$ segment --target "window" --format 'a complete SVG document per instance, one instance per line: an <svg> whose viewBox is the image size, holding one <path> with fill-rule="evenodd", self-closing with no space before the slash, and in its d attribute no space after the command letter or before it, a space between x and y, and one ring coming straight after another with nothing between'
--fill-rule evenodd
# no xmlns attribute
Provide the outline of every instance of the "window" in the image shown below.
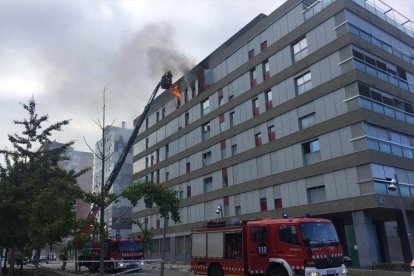
<svg viewBox="0 0 414 276"><path fill-rule="evenodd" d="M169 156L169 144L166 144L165 147L165 158L167 159Z"/></svg>
<svg viewBox="0 0 414 276"><path fill-rule="evenodd" d="M151 156L151 166L155 165L154 164L154 156Z"/></svg>
<svg viewBox="0 0 414 276"><path fill-rule="evenodd" d="M203 160L203 166L206 166L210 164L211 162L211 151L208 152L204 153L203 152L202 158L203 158L202 162Z"/></svg>
<svg viewBox="0 0 414 276"><path fill-rule="evenodd" d="M213 184L212 177L208 177L203 180L204 188L204 193L211 192L213 189Z"/></svg>
<svg viewBox="0 0 414 276"><path fill-rule="evenodd" d="M186 171L188 174L191 170L191 166L190 162L187 162L186 165Z"/></svg>
<svg viewBox="0 0 414 276"><path fill-rule="evenodd" d="M235 216L240 216L241 214L241 206L235 206Z"/></svg>
<svg viewBox="0 0 414 276"><path fill-rule="evenodd" d="M257 73L255 68L254 68L250 70L250 76L251 88L255 87L257 84Z"/></svg>
<svg viewBox="0 0 414 276"><path fill-rule="evenodd" d="M220 142L221 154L221 159L225 159L226 157L226 144L225 140L224 140Z"/></svg>
<svg viewBox="0 0 414 276"><path fill-rule="evenodd" d="M203 124L202 127L202 137L203 141L209 138L210 136L210 131L211 127L210 122Z"/></svg>
<svg viewBox="0 0 414 276"><path fill-rule="evenodd" d="M235 112L233 111L229 113L230 117L230 127L231 129L234 125L235 119Z"/></svg>
<svg viewBox="0 0 414 276"><path fill-rule="evenodd" d="M320 161L320 150L319 139L315 139L317 140L310 141L303 144L302 145L303 152L304 156L304 163L307 164L311 164Z"/></svg>
<svg viewBox="0 0 414 276"><path fill-rule="evenodd" d="M149 138L146 138L145 143L146 149L148 149L149 145Z"/></svg>
<svg viewBox="0 0 414 276"><path fill-rule="evenodd" d="M268 127L268 137L269 141L272 141L276 139L275 129L274 125L272 125Z"/></svg>
<svg viewBox="0 0 414 276"><path fill-rule="evenodd" d="M272 94L271 90L269 90L265 92L266 109L267 110L271 109L273 107L272 104Z"/></svg>
<svg viewBox="0 0 414 276"><path fill-rule="evenodd" d="M296 78L295 80L297 92L298 95L302 94L312 88L311 73L310 71Z"/></svg>
<svg viewBox="0 0 414 276"><path fill-rule="evenodd" d="M253 116L255 116L259 115L259 105L258 98L256 98L252 100L252 104Z"/></svg>
<svg viewBox="0 0 414 276"><path fill-rule="evenodd" d="M269 62L270 61L266 60L262 63L263 75L263 79L266 80L270 79L270 71Z"/></svg>
<svg viewBox="0 0 414 276"><path fill-rule="evenodd" d="M158 169L156 172L156 183L159 184L160 182L160 172Z"/></svg>
<svg viewBox="0 0 414 276"><path fill-rule="evenodd" d="M275 209L279 209L282 208L282 200L281 198L278 198L274 199L274 201Z"/></svg>
<svg viewBox="0 0 414 276"><path fill-rule="evenodd" d="M232 155L233 156L237 154L237 144L233 144L235 145L232 145L231 149Z"/></svg>
<svg viewBox="0 0 414 276"><path fill-rule="evenodd" d="M207 114L208 112L209 114L209 99L207 99L202 102L201 103L201 114L202 116Z"/></svg>
<svg viewBox="0 0 414 276"><path fill-rule="evenodd" d="M279 228L278 233L279 231L279 240L282 242L290 244L299 244L298 236L296 228L294 225L280 225Z"/></svg>
<svg viewBox="0 0 414 276"><path fill-rule="evenodd" d="M189 124L189 112L186 112L185 115L185 126L188 126Z"/></svg>
<svg viewBox="0 0 414 276"><path fill-rule="evenodd" d="M265 198L260 198L260 210L263 211L267 211L267 199Z"/></svg>
<svg viewBox="0 0 414 276"><path fill-rule="evenodd" d="M186 190L187 192L187 198L191 197L191 186L187 186Z"/></svg>
<svg viewBox="0 0 414 276"><path fill-rule="evenodd" d="M156 151L156 162L159 163L160 159L160 151L158 148Z"/></svg>
<svg viewBox="0 0 414 276"><path fill-rule="evenodd" d="M188 94L188 89L187 87L184 91L184 95L185 103L187 103L189 99Z"/></svg>
<svg viewBox="0 0 414 276"><path fill-rule="evenodd" d="M309 188L307 189L308 199L309 203L314 203L327 201L326 200L325 186L318 186L316 187Z"/></svg>
<svg viewBox="0 0 414 276"><path fill-rule="evenodd" d="M168 181L169 179L169 172L166 172L165 175L165 180Z"/></svg>
<svg viewBox="0 0 414 276"><path fill-rule="evenodd" d="M147 116L146 121L146 129L150 128L149 127L149 119Z"/></svg>
<svg viewBox="0 0 414 276"><path fill-rule="evenodd" d="M157 111L156 114L156 122L160 121L159 120L159 111Z"/></svg>
<svg viewBox="0 0 414 276"><path fill-rule="evenodd" d="M312 114L309 114L300 118L299 119L299 127L302 129L304 129L311 126L315 124L315 113L310 113Z"/></svg>
<svg viewBox="0 0 414 276"><path fill-rule="evenodd" d="M149 159L147 156L145 159L145 168L148 168L149 166Z"/></svg>
<svg viewBox="0 0 414 276"><path fill-rule="evenodd" d="M223 187L228 187L228 179L227 168L223 168L222 171L222 175Z"/></svg>
<svg viewBox="0 0 414 276"><path fill-rule="evenodd" d="M256 133L255 136L255 144L256 148L257 146L261 146L262 144L262 142L261 133Z"/></svg>
<svg viewBox="0 0 414 276"><path fill-rule="evenodd" d="M296 62L304 57L308 54L307 42L306 37L305 37L296 43L292 45L293 56L293 60Z"/></svg>
<svg viewBox="0 0 414 276"><path fill-rule="evenodd" d="M251 230L251 240L254 242L264 242L268 241L268 234L267 227L252 227Z"/></svg>
<svg viewBox="0 0 414 276"><path fill-rule="evenodd" d="M179 199L182 200L183 198L183 192L181 189L179 192Z"/></svg>
<svg viewBox="0 0 414 276"><path fill-rule="evenodd" d="M224 198L223 196L223 201L224 211L223 209L224 213L224 216L228 216L229 214L229 198L230 197L226 196Z"/></svg>
<svg viewBox="0 0 414 276"><path fill-rule="evenodd" d="M248 53L248 57L250 61L255 55L254 52L254 48L252 51L251 49Z"/></svg>
<svg viewBox="0 0 414 276"><path fill-rule="evenodd" d="M165 108L162 108L162 118L166 117L165 116Z"/></svg>
<svg viewBox="0 0 414 276"><path fill-rule="evenodd" d="M156 221L156 228L159 229L160 227L160 221L158 218Z"/></svg>
<svg viewBox="0 0 414 276"><path fill-rule="evenodd" d="M222 106L223 104L223 91L221 88L218 92L218 100L219 106Z"/></svg>
<svg viewBox="0 0 414 276"><path fill-rule="evenodd" d="M219 115L220 131L223 131L225 128L224 122L225 120L224 114L220 114L222 115Z"/></svg>
<svg viewBox="0 0 414 276"><path fill-rule="evenodd" d="M260 48L261 46L261 51L265 50L268 46L267 45L267 41L265 41L261 43Z"/></svg>

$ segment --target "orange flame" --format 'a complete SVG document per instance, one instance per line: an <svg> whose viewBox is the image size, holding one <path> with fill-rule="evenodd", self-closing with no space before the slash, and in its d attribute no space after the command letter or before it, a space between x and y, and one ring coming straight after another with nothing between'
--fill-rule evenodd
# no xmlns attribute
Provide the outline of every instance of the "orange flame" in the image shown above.
<svg viewBox="0 0 414 276"><path fill-rule="evenodd" d="M173 95L179 99L180 101L181 99L181 93L179 88L178 85L176 85L172 87L171 91L172 95Z"/></svg>

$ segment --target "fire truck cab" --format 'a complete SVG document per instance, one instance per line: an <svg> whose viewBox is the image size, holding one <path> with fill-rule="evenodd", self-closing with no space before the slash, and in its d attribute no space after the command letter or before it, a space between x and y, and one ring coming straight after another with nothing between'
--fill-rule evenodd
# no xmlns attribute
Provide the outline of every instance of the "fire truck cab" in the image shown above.
<svg viewBox="0 0 414 276"><path fill-rule="evenodd" d="M339 276L346 275L347 269L342 263L343 255L338 236L332 222L326 219L312 218L294 218L290 219L273 219L249 221L239 225L231 225L217 224L202 228L192 228L192 251L191 268L194 273L214 276L235 275L291 276L295 275L318 276Z"/></svg>

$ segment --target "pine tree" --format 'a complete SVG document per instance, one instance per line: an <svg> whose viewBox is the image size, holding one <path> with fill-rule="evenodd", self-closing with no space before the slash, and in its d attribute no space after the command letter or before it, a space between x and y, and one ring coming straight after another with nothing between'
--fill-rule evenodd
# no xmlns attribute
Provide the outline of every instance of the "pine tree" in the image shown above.
<svg viewBox="0 0 414 276"><path fill-rule="evenodd" d="M5 166L0 166L0 246L11 248L13 252L17 250L29 252L36 249L38 259L41 248L61 240L61 238L69 234L75 222L75 214L73 209L76 199L82 197L82 193L76 181L78 175L71 171L67 172L58 167L58 162L66 159L65 154L73 142L67 143L50 150L46 147L50 142L52 132L61 131L62 127L69 124L69 120L54 123L45 128L42 127L49 119L49 115L39 116L36 110L36 102L32 97L28 103L21 106L28 112L28 118L19 121L15 119L14 124L25 127L21 134L7 135L13 147L13 150L0 150L5 157ZM9 273L13 271L13 257Z"/></svg>

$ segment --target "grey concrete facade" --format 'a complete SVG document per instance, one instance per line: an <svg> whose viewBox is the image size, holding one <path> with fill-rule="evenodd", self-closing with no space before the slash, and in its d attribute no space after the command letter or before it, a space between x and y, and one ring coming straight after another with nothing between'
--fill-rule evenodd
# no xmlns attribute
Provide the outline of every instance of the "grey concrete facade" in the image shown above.
<svg viewBox="0 0 414 276"><path fill-rule="evenodd" d="M387 192L386 185L396 173L404 192L403 201L411 218L414 214L414 161L413 157L414 131L414 93L414 38L373 13L367 7L368 1L317 1L310 7L301 1L289 0L268 16L259 16L210 55L186 75L177 81L182 93L182 105L177 107L175 98L166 91L156 99L146 125L140 131L133 146L134 179L155 181L176 190L180 198L181 223L169 225L168 236L176 242L169 246L171 260L180 260L184 252L188 252L189 244L181 241L189 234L191 227L202 225L207 220L220 219L214 212L217 205L224 205L225 220L279 217L286 212L291 216L302 216L307 213L332 219L337 227L344 250L363 267L386 261L401 261L407 257L407 243L400 239L401 248L383 241L398 238L389 231L388 223L401 224L398 214L399 204L397 195ZM162 232L162 221L156 208L146 209L142 204L133 210L133 218L146 219L148 228L153 230L155 239L160 239ZM356 247L351 243L355 232Z"/></svg>
<svg viewBox="0 0 414 276"><path fill-rule="evenodd" d="M104 138L105 136L105 149L102 149L103 144L102 139L95 144L95 153L105 152L106 157L105 164L104 179L106 181L114 168L132 133L132 129L126 129L123 122L122 127L108 126L105 129ZM109 227L109 235L114 238L117 237L128 237L131 233L131 225L129 221L132 214L132 206L128 200L122 198L117 202L112 204L105 209L105 220ZM112 186L110 192L116 194L120 194L127 186L131 185L133 181L132 173L132 151L127 156L127 157L123 166ZM95 156L94 165L94 186L94 190L100 192L100 187L102 180L102 160L101 155Z"/></svg>

